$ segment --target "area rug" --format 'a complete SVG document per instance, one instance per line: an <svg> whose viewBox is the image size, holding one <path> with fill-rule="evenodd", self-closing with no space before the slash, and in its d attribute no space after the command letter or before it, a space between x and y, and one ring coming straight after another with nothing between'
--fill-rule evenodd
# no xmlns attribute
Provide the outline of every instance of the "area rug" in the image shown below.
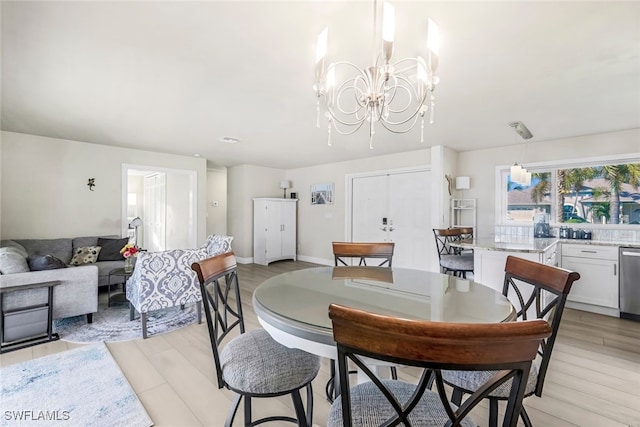
<svg viewBox="0 0 640 427"><path fill-rule="evenodd" d="M98 312L93 314L93 323L87 323L86 316L77 316L54 321L54 331L58 333L62 340L78 343L111 342L125 341L142 338L142 327L139 317L130 322L129 317L129 307L127 302L112 302L110 307L107 306L107 294L102 291L99 295L99 305ZM190 324L197 322L197 310L195 304L189 304L182 310L178 306L148 313L147 324L148 337L169 332Z"/></svg>
<svg viewBox="0 0 640 427"><path fill-rule="evenodd" d="M147 427L153 425L152 421L104 343L98 343L0 368L0 400L2 404L2 413L0 419L0 426L67 425L72 426L116 426Z"/></svg>

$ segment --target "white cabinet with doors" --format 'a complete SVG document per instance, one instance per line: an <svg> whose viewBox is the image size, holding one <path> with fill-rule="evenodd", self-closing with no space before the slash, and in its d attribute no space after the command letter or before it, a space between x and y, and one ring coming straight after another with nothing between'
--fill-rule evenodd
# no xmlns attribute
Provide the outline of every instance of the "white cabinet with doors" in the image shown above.
<svg viewBox="0 0 640 427"><path fill-rule="evenodd" d="M604 246L584 244L574 244L562 243L562 251L561 264L563 268L578 272L581 276L579 280L574 283L567 299L567 307L619 317L618 268L618 246Z"/></svg>
<svg viewBox="0 0 640 427"><path fill-rule="evenodd" d="M254 263L265 265L277 260L290 259L296 260L296 207L297 199L263 198L254 198L254 205Z"/></svg>

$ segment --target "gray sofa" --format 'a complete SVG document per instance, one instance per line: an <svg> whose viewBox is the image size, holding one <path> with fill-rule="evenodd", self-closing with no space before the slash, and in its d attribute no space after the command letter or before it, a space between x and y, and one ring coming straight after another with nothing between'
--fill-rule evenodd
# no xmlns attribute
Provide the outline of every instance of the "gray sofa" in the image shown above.
<svg viewBox="0 0 640 427"><path fill-rule="evenodd" d="M54 288L53 307L53 319L82 315L87 315L88 322L92 322L92 314L98 310L98 287L109 284L109 272L114 269L124 267L124 258L116 259L117 253L127 239L111 236L100 237L91 236L74 238L2 240L0 244L0 288L27 285L56 280L62 283ZM5 296L5 310L46 302L47 294L46 289L35 289L10 293ZM98 246L99 241L110 250L107 260L100 260L100 252L96 262L77 266L69 265L74 255L79 248ZM28 267L41 268L36 266L49 262L53 264L65 264L67 268L45 269L38 271L30 271ZM21 264L20 256L24 256L26 269L7 262L8 258ZM124 283L124 276L111 276L111 284Z"/></svg>

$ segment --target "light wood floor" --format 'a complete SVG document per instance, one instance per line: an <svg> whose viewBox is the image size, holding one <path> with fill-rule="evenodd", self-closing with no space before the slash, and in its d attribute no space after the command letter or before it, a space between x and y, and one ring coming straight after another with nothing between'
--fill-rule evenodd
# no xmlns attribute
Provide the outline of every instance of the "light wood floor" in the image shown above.
<svg viewBox="0 0 640 427"><path fill-rule="evenodd" d="M535 427L572 426L595 427L640 426L640 323L568 309L565 313L547 377L542 398L531 396L524 401ZM108 347L143 404L156 426L223 426L233 394L217 387L205 323L188 326L168 334L121 343L109 343ZM251 303L251 295L256 286L269 277L287 271L314 266L308 263L287 261L274 263L267 267L252 264L238 266L247 328L259 328ZM0 367L77 347L77 344L58 341L0 355ZM328 363L323 361L321 372L314 382L315 402L314 423L319 426L325 426L329 405L324 398L324 386L328 377ZM293 413L289 399L263 399L256 402L255 415L259 416L276 411ZM486 407L474 411L473 418L482 425L486 425ZM403 368L399 374L402 379L411 380L415 378L414 372ZM241 410L234 425L242 425Z"/></svg>

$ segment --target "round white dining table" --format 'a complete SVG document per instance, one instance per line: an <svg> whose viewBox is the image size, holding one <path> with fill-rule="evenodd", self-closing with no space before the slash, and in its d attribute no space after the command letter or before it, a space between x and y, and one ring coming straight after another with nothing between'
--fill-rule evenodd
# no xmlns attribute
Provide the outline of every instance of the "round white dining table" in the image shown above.
<svg viewBox="0 0 640 427"><path fill-rule="evenodd" d="M330 304L335 303L380 314L403 318L456 323L493 323L516 320L516 312L511 303L499 292L487 286L468 280L444 274L404 268L368 267L330 267L326 266L294 271L275 276L258 285L253 295L253 307L260 323L275 340L288 347L301 349L319 356L336 359L336 352L328 310Z"/></svg>

